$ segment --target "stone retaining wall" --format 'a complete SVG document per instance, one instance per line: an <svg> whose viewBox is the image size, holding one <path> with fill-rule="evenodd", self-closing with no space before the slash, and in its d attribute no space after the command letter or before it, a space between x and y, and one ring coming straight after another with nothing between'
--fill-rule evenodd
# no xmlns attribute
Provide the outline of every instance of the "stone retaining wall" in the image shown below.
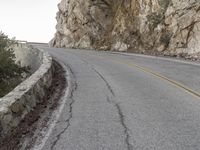
<svg viewBox="0 0 200 150"><path fill-rule="evenodd" d="M32 75L18 86L11 92L2 98L0 98L0 137L4 137L12 132L29 112L35 108L38 103L42 102L43 99L45 95L46 91L51 85L52 81L53 69L52 62L52 58L48 53L41 50L36 49L30 46L29 47L29 52L26 48L22 50L27 50L28 52L24 51L24 55L22 55L18 53L21 57L17 57L18 61L23 65L29 65L31 64L32 69L34 72ZM26 59L24 59L26 55L25 54L30 54L30 53L34 55L28 55L26 56L31 56Z"/></svg>

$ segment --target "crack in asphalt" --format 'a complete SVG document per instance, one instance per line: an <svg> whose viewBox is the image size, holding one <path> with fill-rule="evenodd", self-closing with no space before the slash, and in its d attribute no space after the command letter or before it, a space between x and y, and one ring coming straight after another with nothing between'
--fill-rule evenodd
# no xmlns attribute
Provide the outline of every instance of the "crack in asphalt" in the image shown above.
<svg viewBox="0 0 200 150"><path fill-rule="evenodd" d="M102 75L94 68L92 68L99 76L105 83L108 88L108 89L111 93L113 97L114 96L115 98L115 94L112 88L108 82L103 76L104 75Z"/></svg>
<svg viewBox="0 0 200 150"><path fill-rule="evenodd" d="M125 138L125 142L127 146L127 150L133 150L133 146L131 145L129 141L130 141L130 136L128 132L129 130L125 123L125 118L119 103L117 103L113 101L107 96L107 102L113 105L117 110L119 116L120 122L124 130ZM53 143L51 147L51 150L53 150L57 143L60 139L61 137L66 131L70 126L70 121L72 118L73 117L72 112L73 107L72 106L75 101L72 97L74 92L77 88L77 84L78 83L74 82L74 88L72 90L70 98L73 101L70 104L70 112L69 110L70 115L68 119L65 121L69 124L56 136L56 140ZM102 74L98 71L86 61L85 60L81 60L87 64L85 65L89 65L94 72L104 81L108 89L112 95L113 97L117 97L116 96L111 86L108 81L104 78ZM72 75L75 77L73 72L70 66L66 64L65 64L69 69Z"/></svg>
<svg viewBox="0 0 200 150"><path fill-rule="evenodd" d="M81 59L84 63L90 67L96 74L97 72L97 74L105 83L108 88L108 89L114 98L115 96L115 94L113 90L108 82L99 71L98 71L91 65L85 60Z"/></svg>
<svg viewBox="0 0 200 150"><path fill-rule="evenodd" d="M118 112L120 120L120 122L124 129L124 133L126 137L125 140L126 145L127 143L127 149L129 150L133 150L133 146L131 145L129 141L130 141L130 136L128 132L129 130L125 123L125 118L119 103L113 102L115 101L110 100L110 99L107 95L107 99L108 103L109 103L115 106Z"/></svg>
<svg viewBox="0 0 200 150"><path fill-rule="evenodd" d="M70 114L68 119L65 121L63 121L67 123L67 125L56 137L56 139L52 144L50 149L53 150L55 147L57 143L60 139L63 134L65 133L70 126L71 125L70 122L73 117L72 111L73 109L73 105L75 101L73 98L74 92L76 89L77 91L77 83L75 82L76 80L75 81L75 76L73 72L72 71L71 67L69 65L65 64L69 69L69 70L71 73L73 77L73 85L72 90L70 94L69 98L71 101L69 105L70 109L69 110L69 114Z"/></svg>
<svg viewBox="0 0 200 150"><path fill-rule="evenodd" d="M126 146L127 144L127 149L129 150L133 150L133 146L131 145L129 141L130 141L130 134L129 136L128 130L129 130L125 123L125 118L121 109L120 104L110 100L110 99L107 95L107 99L108 103L112 104L113 106L114 104L114 108L115 106L119 115L120 121L120 122L124 129L124 133L126 137L125 140ZM96 72L97 74L105 83L108 89L114 98L115 97L116 97L114 92L111 86L108 82L99 71L98 71L91 65L86 61L85 60L81 60L87 64L85 65L89 65L94 72L95 70L95 74Z"/></svg>

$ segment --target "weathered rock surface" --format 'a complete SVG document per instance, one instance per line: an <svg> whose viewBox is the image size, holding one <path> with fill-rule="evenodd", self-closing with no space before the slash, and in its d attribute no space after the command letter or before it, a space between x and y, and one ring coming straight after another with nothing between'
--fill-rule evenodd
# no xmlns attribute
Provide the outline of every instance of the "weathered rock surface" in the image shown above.
<svg viewBox="0 0 200 150"><path fill-rule="evenodd" d="M143 53L160 53L172 55L197 54L200 52L200 0L62 0L58 6L60 11L57 14L57 31L54 38L51 42L52 46L59 47L67 47L91 49L108 50L127 51L131 51Z"/></svg>

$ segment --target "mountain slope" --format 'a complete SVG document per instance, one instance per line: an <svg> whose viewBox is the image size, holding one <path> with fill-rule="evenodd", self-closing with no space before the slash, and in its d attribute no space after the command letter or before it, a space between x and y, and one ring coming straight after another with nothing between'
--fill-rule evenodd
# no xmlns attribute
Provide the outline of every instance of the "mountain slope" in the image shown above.
<svg viewBox="0 0 200 150"><path fill-rule="evenodd" d="M60 11L57 14L57 20L58 22L56 27L57 31L54 38L51 42L52 46L59 47L67 47L93 49L106 50L129 51L144 53L161 53L173 55L198 54L200 51L200 0L62 0L58 6Z"/></svg>

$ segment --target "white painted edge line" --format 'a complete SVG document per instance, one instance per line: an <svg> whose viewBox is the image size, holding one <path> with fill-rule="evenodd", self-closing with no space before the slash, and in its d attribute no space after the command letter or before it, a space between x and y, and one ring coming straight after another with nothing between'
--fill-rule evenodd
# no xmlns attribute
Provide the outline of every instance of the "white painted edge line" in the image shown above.
<svg viewBox="0 0 200 150"><path fill-rule="evenodd" d="M64 69L66 71L65 76L67 80L67 86L65 91L64 94L60 100L60 102L58 110L55 111L52 116L50 120L51 121L48 121L49 126L46 132L42 135L41 135L42 137L42 141L40 138L40 141L36 141L34 147L29 150L42 150L51 134L52 134L53 131L55 126L56 126L58 120L62 113L66 103L69 99L73 90L74 81L73 76L69 68L63 63L59 61L59 62Z"/></svg>

